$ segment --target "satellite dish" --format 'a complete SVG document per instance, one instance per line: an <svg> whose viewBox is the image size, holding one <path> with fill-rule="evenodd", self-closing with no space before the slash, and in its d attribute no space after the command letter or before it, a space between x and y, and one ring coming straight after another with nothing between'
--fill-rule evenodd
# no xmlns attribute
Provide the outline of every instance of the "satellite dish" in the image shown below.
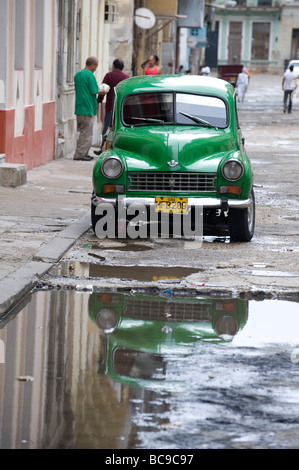
<svg viewBox="0 0 299 470"><path fill-rule="evenodd" d="M155 24L156 20L155 16L149 9L145 8L137 8L135 12L135 22L137 26L143 29L148 29L152 28Z"/></svg>

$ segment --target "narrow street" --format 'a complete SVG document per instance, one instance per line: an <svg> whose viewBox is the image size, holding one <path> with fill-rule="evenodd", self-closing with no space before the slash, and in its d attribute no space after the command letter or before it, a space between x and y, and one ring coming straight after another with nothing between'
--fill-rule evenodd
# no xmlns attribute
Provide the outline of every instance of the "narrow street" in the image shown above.
<svg viewBox="0 0 299 470"><path fill-rule="evenodd" d="M282 114L280 76L260 77L252 76L245 102L239 105L240 122L254 170L257 213L255 237L248 243L231 243L225 238L204 238L202 243L186 239L99 240L90 228L55 262L40 255L43 246L37 238L28 245L28 233L37 234L42 219L21 209L28 232L21 232L16 223L10 226L12 233L21 235L19 247L12 248L15 266L20 263L27 243L36 262L49 264L49 270L38 276L35 288L0 322L0 383L4 384L0 417L0 449L110 449L117 451L128 448L134 456L142 449L157 449L165 456L168 449L193 452L202 449L297 449L299 444L298 382L299 332L298 308L299 292L298 163L298 103L292 115ZM89 187L92 164L88 163L82 169L82 180L60 175L67 183L56 192L47 208L47 227L38 233L50 244L58 238L65 221L56 215L63 213L71 220L73 207L66 195L73 190L78 210L85 216L90 200ZM51 181L58 185L59 175L52 171L54 163L29 173L28 185L18 191L19 196L35 192L43 180L45 191L50 194ZM100 464L106 461L105 451L99 455ZM65 197L57 210L57 197ZM7 242L9 236L3 232L0 237Z"/></svg>

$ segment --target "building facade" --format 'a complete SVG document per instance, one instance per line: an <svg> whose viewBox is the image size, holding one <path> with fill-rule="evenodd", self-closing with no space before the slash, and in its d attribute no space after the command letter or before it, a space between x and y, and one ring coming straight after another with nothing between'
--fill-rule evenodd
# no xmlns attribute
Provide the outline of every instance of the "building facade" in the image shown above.
<svg viewBox="0 0 299 470"><path fill-rule="evenodd" d="M77 135L76 129L74 76L77 71L85 67L85 61L90 56L99 57L99 67L94 75L100 85L104 75L108 72L115 57L123 58L127 71L131 71L133 31L133 0L114 1L94 0L0 0L0 38L2 46L0 52L0 154L5 163L25 164L27 170L57 158L71 156L75 150ZM100 139L101 117L99 117L94 130L94 145L98 144ZM111 42L111 35L116 39Z"/></svg>
<svg viewBox="0 0 299 470"><path fill-rule="evenodd" d="M22 0L0 0L0 46L0 154L5 154L5 163L17 163L26 164L29 169L52 160L55 152L55 85L54 81L55 61L55 3L41 0L30 1Z"/></svg>
<svg viewBox="0 0 299 470"><path fill-rule="evenodd" d="M224 4L221 0L217 0L210 16L210 30L217 31L218 41L218 64L243 63L248 69L258 72L282 73L288 60L299 57L299 0L282 1L274 0L238 0Z"/></svg>

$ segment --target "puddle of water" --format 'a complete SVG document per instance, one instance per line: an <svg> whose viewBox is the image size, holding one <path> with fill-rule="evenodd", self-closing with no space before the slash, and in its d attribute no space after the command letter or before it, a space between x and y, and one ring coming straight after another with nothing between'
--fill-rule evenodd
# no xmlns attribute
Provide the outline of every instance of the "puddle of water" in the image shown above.
<svg viewBox="0 0 299 470"><path fill-rule="evenodd" d="M69 277L70 276L80 276L95 278L111 278L135 280L149 282L170 279L182 279L194 273L198 273L200 269L179 267L174 266L172 267L146 266L146 270L144 266L112 266L93 263L74 261L63 261L51 269L50 274Z"/></svg>
<svg viewBox="0 0 299 470"><path fill-rule="evenodd" d="M299 339L299 314L298 303L277 300L249 301L243 299L180 297L165 298L163 291L159 297L142 293L133 295L109 291L90 294L60 289L48 291L38 291L24 299L24 304L0 321L0 449L26 448L43 449L167 449L240 448L246 443L246 448L297 448L299 440L298 383ZM284 433L287 425L292 433L286 441Z"/></svg>

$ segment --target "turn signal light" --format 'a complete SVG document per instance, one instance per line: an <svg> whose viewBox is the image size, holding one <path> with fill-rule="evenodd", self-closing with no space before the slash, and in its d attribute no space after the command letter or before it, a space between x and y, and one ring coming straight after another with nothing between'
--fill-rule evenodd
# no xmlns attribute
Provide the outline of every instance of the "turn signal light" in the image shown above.
<svg viewBox="0 0 299 470"><path fill-rule="evenodd" d="M115 184L104 184L103 187L103 193L105 194L110 193L114 193L123 194L124 192L124 187L123 185Z"/></svg>
<svg viewBox="0 0 299 470"><path fill-rule="evenodd" d="M221 186L219 189L220 194L231 194L240 195L241 193L241 187L239 186Z"/></svg>

